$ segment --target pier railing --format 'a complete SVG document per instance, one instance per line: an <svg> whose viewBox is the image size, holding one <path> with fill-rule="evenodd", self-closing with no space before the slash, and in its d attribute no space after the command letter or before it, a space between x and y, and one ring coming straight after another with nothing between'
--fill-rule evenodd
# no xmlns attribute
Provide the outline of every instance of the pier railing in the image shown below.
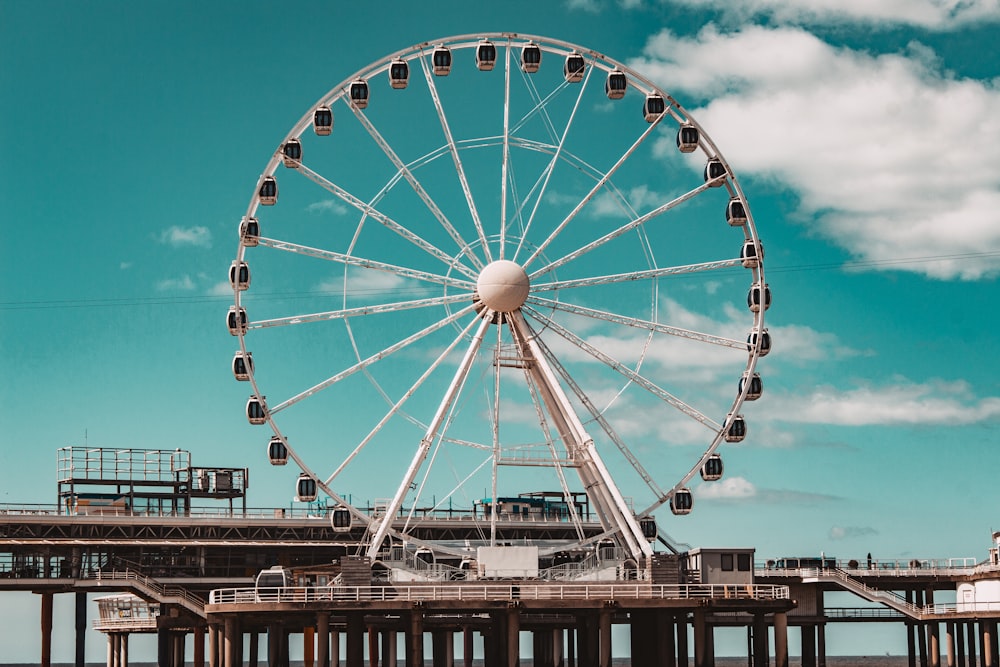
<svg viewBox="0 0 1000 667"><path fill-rule="evenodd" d="M237 604L327 602L374 602L487 601L541 600L546 601L668 599L741 599L776 600L789 598L789 587L777 585L656 585L647 583L581 584L492 584L372 586L350 587L351 586L216 589L210 593L209 604Z"/></svg>
<svg viewBox="0 0 1000 667"><path fill-rule="evenodd" d="M98 581L107 581L119 583L125 583L128 587L153 598L158 602L179 604L198 616L205 617L203 600L185 589L175 586L166 586L151 578L130 570L116 570L114 571L96 571L91 578Z"/></svg>

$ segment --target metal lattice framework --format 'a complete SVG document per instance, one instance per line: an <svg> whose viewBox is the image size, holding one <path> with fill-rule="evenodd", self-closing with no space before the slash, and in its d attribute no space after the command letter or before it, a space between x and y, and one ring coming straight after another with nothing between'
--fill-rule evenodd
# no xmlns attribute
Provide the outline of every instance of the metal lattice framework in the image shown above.
<svg viewBox="0 0 1000 667"><path fill-rule="evenodd" d="M600 535L578 529L575 540L541 546L550 553L610 537L637 558L652 552L640 521L667 503L676 515L691 511L690 482L700 473L709 482L722 476L720 448L747 433L740 406L762 392L756 362L771 348L763 317L770 300L756 228L735 174L704 130L675 99L629 67L591 50L548 38L502 33L448 38L400 50L351 75L320 98L282 139L259 179L240 227L240 243L230 273L235 298L227 323L239 343L233 373L250 384L249 421L270 426L272 463L291 459L300 468L299 497L312 498L317 487L368 530L368 554L375 555L388 538L419 544L443 553L467 554L470 544L431 543L417 537L422 518L457 504L479 508L480 544L497 544L499 527L512 512L576 524L600 522ZM350 499L385 496L374 513L360 511ZM519 498L520 492L547 488L545 500ZM581 488L589 497L586 507L575 500Z"/></svg>

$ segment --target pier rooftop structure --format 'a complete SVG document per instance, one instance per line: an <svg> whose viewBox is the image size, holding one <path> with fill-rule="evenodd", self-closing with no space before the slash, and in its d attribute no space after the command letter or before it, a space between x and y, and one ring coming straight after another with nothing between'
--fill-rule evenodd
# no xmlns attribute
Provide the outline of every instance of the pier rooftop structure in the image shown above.
<svg viewBox="0 0 1000 667"><path fill-rule="evenodd" d="M601 536L601 523L585 515L591 549L540 557L538 546L556 543L570 525L558 516L507 512L497 516L498 543L474 547L474 556L450 561L412 544L390 544L373 559L364 554L364 528L337 523L334 509L314 504L303 510L246 509L246 469L195 467L186 451L61 448L55 506L0 506L0 591L30 591L41 595L42 665L51 664L53 595L76 594L76 664L83 665L89 592L120 593L99 598L97 628L108 636L108 665L127 665L129 633L157 632L159 664L180 665L187 638L193 639L195 665L288 664L289 644L301 635L307 663L327 667L342 656L351 667L370 659L392 666L401 652L409 665L423 665L426 650L433 665L447 666L482 655L489 667L515 665L522 652L521 632L531 632L531 652L537 665L608 665L612 655L631 654L632 665L711 665L714 661L714 630L730 626L746 627L749 660L758 665L788 665L788 626L800 631L804 666L825 664L825 625L846 622L891 622L904 624L913 661L934 666L978 653L982 665L997 665L997 620L1000 616L1000 534L983 563L974 559L889 561L780 558L759 562L752 548L680 548L665 539L644 563ZM425 539L462 543L478 539L483 506L426 516ZM825 592L850 591L866 606L829 609L824 603ZM613 624L631 628L629 646L611 646ZM247 634L249 655L241 655Z"/></svg>

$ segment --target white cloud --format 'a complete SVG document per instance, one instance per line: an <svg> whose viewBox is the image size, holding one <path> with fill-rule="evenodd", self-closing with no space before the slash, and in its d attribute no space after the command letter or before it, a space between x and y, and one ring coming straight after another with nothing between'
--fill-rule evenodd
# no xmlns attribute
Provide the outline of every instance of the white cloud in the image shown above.
<svg viewBox="0 0 1000 667"><path fill-rule="evenodd" d="M602 8L602 4L601 0L566 0L566 7L571 10L578 10L585 11L589 13L597 13Z"/></svg>
<svg viewBox="0 0 1000 667"><path fill-rule="evenodd" d="M933 30L946 30L963 25L1000 20L1000 4L995 0L746 0L730 3L719 3L714 0L670 0L675 3L722 10L729 18L742 21L756 16L768 16L779 22L791 22L796 23L853 21L871 23L896 23L918 26Z"/></svg>
<svg viewBox="0 0 1000 667"><path fill-rule="evenodd" d="M133 262L129 261L124 261L120 262L120 270L127 270L131 268L133 264Z"/></svg>
<svg viewBox="0 0 1000 667"><path fill-rule="evenodd" d="M155 286L158 291L190 291L196 288L194 282L188 274L178 278L166 279L157 282Z"/></svg>
<svg viewBox="0 0 1000 667"><path fill-rule="evenodd" d="M749 499L758 495L758 491L754 484L742 477L736 476L723 479L717 482L702 484L697 487L697 498L702 499Z"/></svg>
<svg viewBox="0 0 1000 667"><path fill-rule="evenodd" d="M162 243L176 247L185 246L191 246L209 248L212 243L212 238L210 230L206 227L202 226L196 226L184 228L175 225L168 228L161 233L158 240Z"/></svg>
<svg viewBox="0 0 1000 667"><path fill-rule="evenodd" d="M939 70L929 49L915 44L904 54L874 54L832 46L802 29L752 26L729 34L707 25L695 38L678 37L666 30L648 41L645 57L631 64L674 93L678 91L713 100L691 114L703 125L739 175L751 175L780 182L798 195L801 212L818 232L849 251L855 258L878 267L922 273L935 278L977 279L1000 274L1000 225L996 224L1000 201L1000 88L994 83L956 78ZM661 138L657 150L672 150L673 137Z"/></svg>
<svg viewBox="0 0 1000 667"><path fill-rule="evenodd" d="M1000 418L1000 397L979 398L973 395L967 383L934 381L920 385L901 379L896 384L883 387L865 386L847 391L821 386L811 393L769 397L769 407L772 413L787 422L857 426L880 425L884 426L937 424L962 425L979 423Z"/></svg>
<svg viewBox="0 0 1000 667"><path fill-rule="evenodd" d="M341 201L336 199L329 199L309 204L306 208L307 212L312 213L331 213L337 215L343 215L347 213L348 209L346 205Z"/></svg>
<svg viewBox="0 0 1000 667"><path fill-rule="evenodd" d="M229 281L219 281L207 290L206 294L210 296L233 296L233 287Z"/></svg>
<svg viewBox="0 0 1000 667"><path fill-rule="evenodd" d="M865 526L832 526L829 532L829 538L832 540L838 540L873 536L878 534L878 531L871 527Z"/></svg>

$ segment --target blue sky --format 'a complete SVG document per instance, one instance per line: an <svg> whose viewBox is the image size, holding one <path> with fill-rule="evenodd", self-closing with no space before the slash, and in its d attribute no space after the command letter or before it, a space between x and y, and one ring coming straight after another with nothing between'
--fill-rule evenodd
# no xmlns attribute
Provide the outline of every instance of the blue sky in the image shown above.
<svg viewBox="0 0 1000 667"><path fill-rule="evenodd" d="M0 397L5 405L0 453L0 503L54 503L55 450L66 445L189 449L196 465L250 466L252 506L287 505L296 471L271 468L262 454L266 436L242 416L248 389L228 372L235 344L222 323L233 297L225 273L237 250L236 228L258 176L289 129L332 87L394 51L449 35L507 31L551 37L594 49L630 66L676 98L704 127L739 177L763 240L774 305L767 315L775 350L759 364L766 388L762 400L743 406L751 430L746 442L725 451L724 480L695 490L696 511L681 519L658 513L666 532L691 545L753 545L761 557L820 552L845 558L985 557L998 495L993 467L1000 409L1000 385L990 351L997 338L996 289L1000 263L1000 55L988 46L1000 20L998 2L762 0L735 3L579 0L547 3L511 2L469 9L465 3L334 4L317 14L314 4L218 3L204 7L166 3L5 3L0 33L0 140L8 155L0 167L3 240L0 259ZM653 350L649 359L693 392L735 383L710 360L681 363L667 350ZM692 465L682 429L624 428L653 469L665 452ZM364 433L364 403L349 397L328 399L332 420L301 427L299 442L311 433ZM662 286L658 307L681 320L728 326L728 310L697 310L674 289ZM377 189L378 161L354 154L350 163L330 166L345 179ZM627 195L638 203L671 192L668 180L632 176ZM313 376L302 360L284 360L273 382L305 385ZM308 215L343 215L335 202L300 199ZM354 472L366 493L381 471L374 465ZM303 263L300 285L321 286L324 277ZM672 165L663 136L647 157ZM324 466L323 451L304 447L309 465ZM389 300L395 287L390 280L374 298ZM600 160L602 141L583 148ZM254 289L279 289L261 277ZM743 277L729 296L746 294ZM418 140L399 133L394 146ZM468 101L445 99L456 112Z"/></svg>

